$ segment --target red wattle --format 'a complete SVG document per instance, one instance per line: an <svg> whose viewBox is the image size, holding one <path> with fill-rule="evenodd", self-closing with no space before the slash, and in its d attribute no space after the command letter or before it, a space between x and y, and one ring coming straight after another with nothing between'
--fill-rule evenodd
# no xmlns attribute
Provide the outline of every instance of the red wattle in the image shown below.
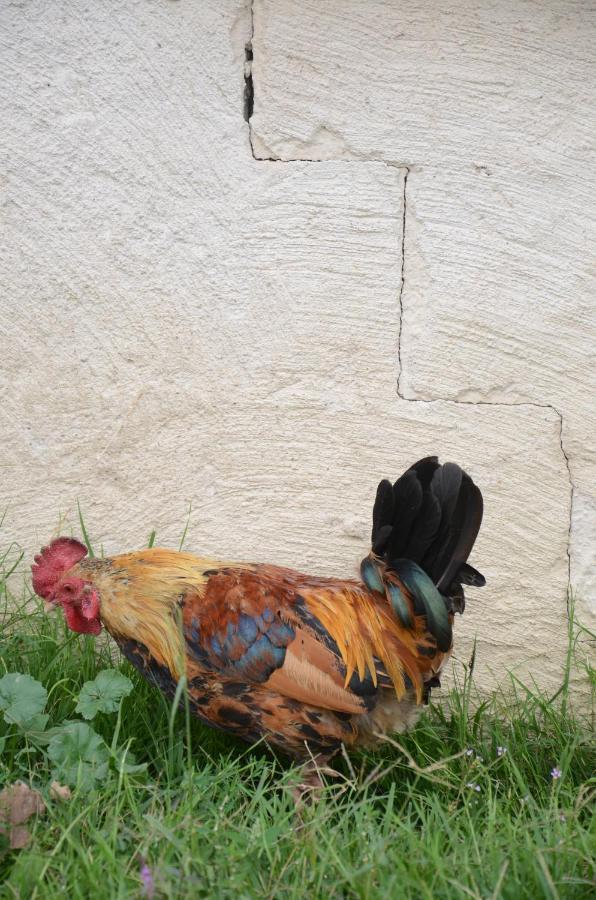
<svg viewBox="0 0 596 900"><path fill-rule="evenodd" d="M101 621L97 618L88 619L83 616L78 608L73 605L63 604L64 611L67 624L72 630L79 633L97 635L101 632L102 628Z"/></svg>

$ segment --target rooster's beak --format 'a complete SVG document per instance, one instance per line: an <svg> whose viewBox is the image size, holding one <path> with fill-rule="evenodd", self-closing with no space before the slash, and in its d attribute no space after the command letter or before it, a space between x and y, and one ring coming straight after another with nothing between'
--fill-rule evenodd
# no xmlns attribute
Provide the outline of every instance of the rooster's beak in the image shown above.
<svg viewBox="0 0 596 900"><path fill-rule="evenodd" d="M44 613L48 613L55 610L56 608L56 603L51 601L46 600L44 603Z"/></svg>

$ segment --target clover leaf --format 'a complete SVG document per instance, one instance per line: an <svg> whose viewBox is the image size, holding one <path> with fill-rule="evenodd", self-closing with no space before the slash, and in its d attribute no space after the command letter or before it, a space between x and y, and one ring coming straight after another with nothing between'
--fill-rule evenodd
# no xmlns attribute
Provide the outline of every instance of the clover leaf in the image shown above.
<svg viewBox="0 0 596 900"><path fill-rule="evenodd" d="M93 681L86 682L82 687L76 709L83 717L90 720L99 712L110 713L117 711L121 699L129 694L133 688L132 682L118 671L111 669L101 671Z"/></svg>
<svg viewBox="0 0 596 900"><path fill-rule="evenodd" d="M10 724L16 724L25 731L43 731L47 722L48 716L42 713L47 701L47 692L43 685L29 675L14 672L5 674L0 680L0 710L3 710L5 721Z"/></svg>
<svg viewBox="0 0 596 900"><path fill-rule="evenodd" d="M98 782L104 780L108 774L110 753L104 741L89 725L83 722L71 722L54 735L48 746L47 753L54 765L53 777L71 786L78 786L85 790L92 790Z"/></svg>

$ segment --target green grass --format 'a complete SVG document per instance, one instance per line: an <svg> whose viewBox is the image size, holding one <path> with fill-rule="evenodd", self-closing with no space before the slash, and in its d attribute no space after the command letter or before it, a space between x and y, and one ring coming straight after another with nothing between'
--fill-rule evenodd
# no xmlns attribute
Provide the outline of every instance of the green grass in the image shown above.
<svg viewBox="0 0 596 900"><path fill-rule="evenodd" d="M337 763L342 777L330 783L316 804L297 815L290 792L298 771L261 747L250 748L172 712L156 690L145 684L128 664L114 656L114 646L67 632L60 616L45 616L39 606L29 613L0 585L0 678L7 670L29 673L48 687L50 726L74 716L75 699L83 683L113 662L134 681L135 691L123 701L119 741L149 766L141 776L112 775L102 789L88 794L76 790L68 803L50 800L51 767L42 751L0 723L0 737L8 735L0 761L0 782L27 781L45 796L48 813L33 824L31 844L24 850L0 853L0 896L23 898L142 898L141 864L145 860L155 881L155 897L307 898L577 898L594 896L594 748L589 721L568 712L567 679L554 701L513 682L509 695L495 695L479 704L469 678L442 705L430 709L414 732L374 754L359 753ZM92 725L111 744L115 718L100 714ZM550 777L555 766L562 771L561 778Z"/></svg>

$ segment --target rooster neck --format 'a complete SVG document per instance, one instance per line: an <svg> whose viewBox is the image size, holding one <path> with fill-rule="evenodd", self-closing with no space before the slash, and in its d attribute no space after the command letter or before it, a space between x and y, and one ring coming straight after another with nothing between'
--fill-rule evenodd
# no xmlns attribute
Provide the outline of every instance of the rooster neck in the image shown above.
<svg viewBox="0 0 596 900"><path fill-rule="evenodd" d="M77 571L81 574L81 577L91 574L91 575L108 571L112 565L112 560L108 558L90 558L86 557L79 562L76 566Z"/></svg>
<svg viewBox="0 0 596 900"><path fill-rule="evenodd" d="M149 548L142 551L123 554L100 560L82 560L78 567L79 575L94 584L100 594L100 617L104 626L120 644L130 640L143 643L153 658L161 665L165 665L176 679L185 673L185 642L182 625L181 608L187 596L202 597L208 580L213 571L224 566L251 567L247 564L234 564L161 548Z"/></svg>
<svg viewBox="0 0 596 900"><path fill-rule="evenodd" d="M174 559L170 566L164 564L164 560L155 558L153 554L147 552L100 560L83 560L79 566L81 577L93 582L100 594L100 616L103 624L118 643L129 640L141 641L155 660L162 666L166 666L177 680L185 672L185 644L182 631L181 605L187 592L200 593L205 580L197 560L191 565L180 565L187 560Z"/></svg>

